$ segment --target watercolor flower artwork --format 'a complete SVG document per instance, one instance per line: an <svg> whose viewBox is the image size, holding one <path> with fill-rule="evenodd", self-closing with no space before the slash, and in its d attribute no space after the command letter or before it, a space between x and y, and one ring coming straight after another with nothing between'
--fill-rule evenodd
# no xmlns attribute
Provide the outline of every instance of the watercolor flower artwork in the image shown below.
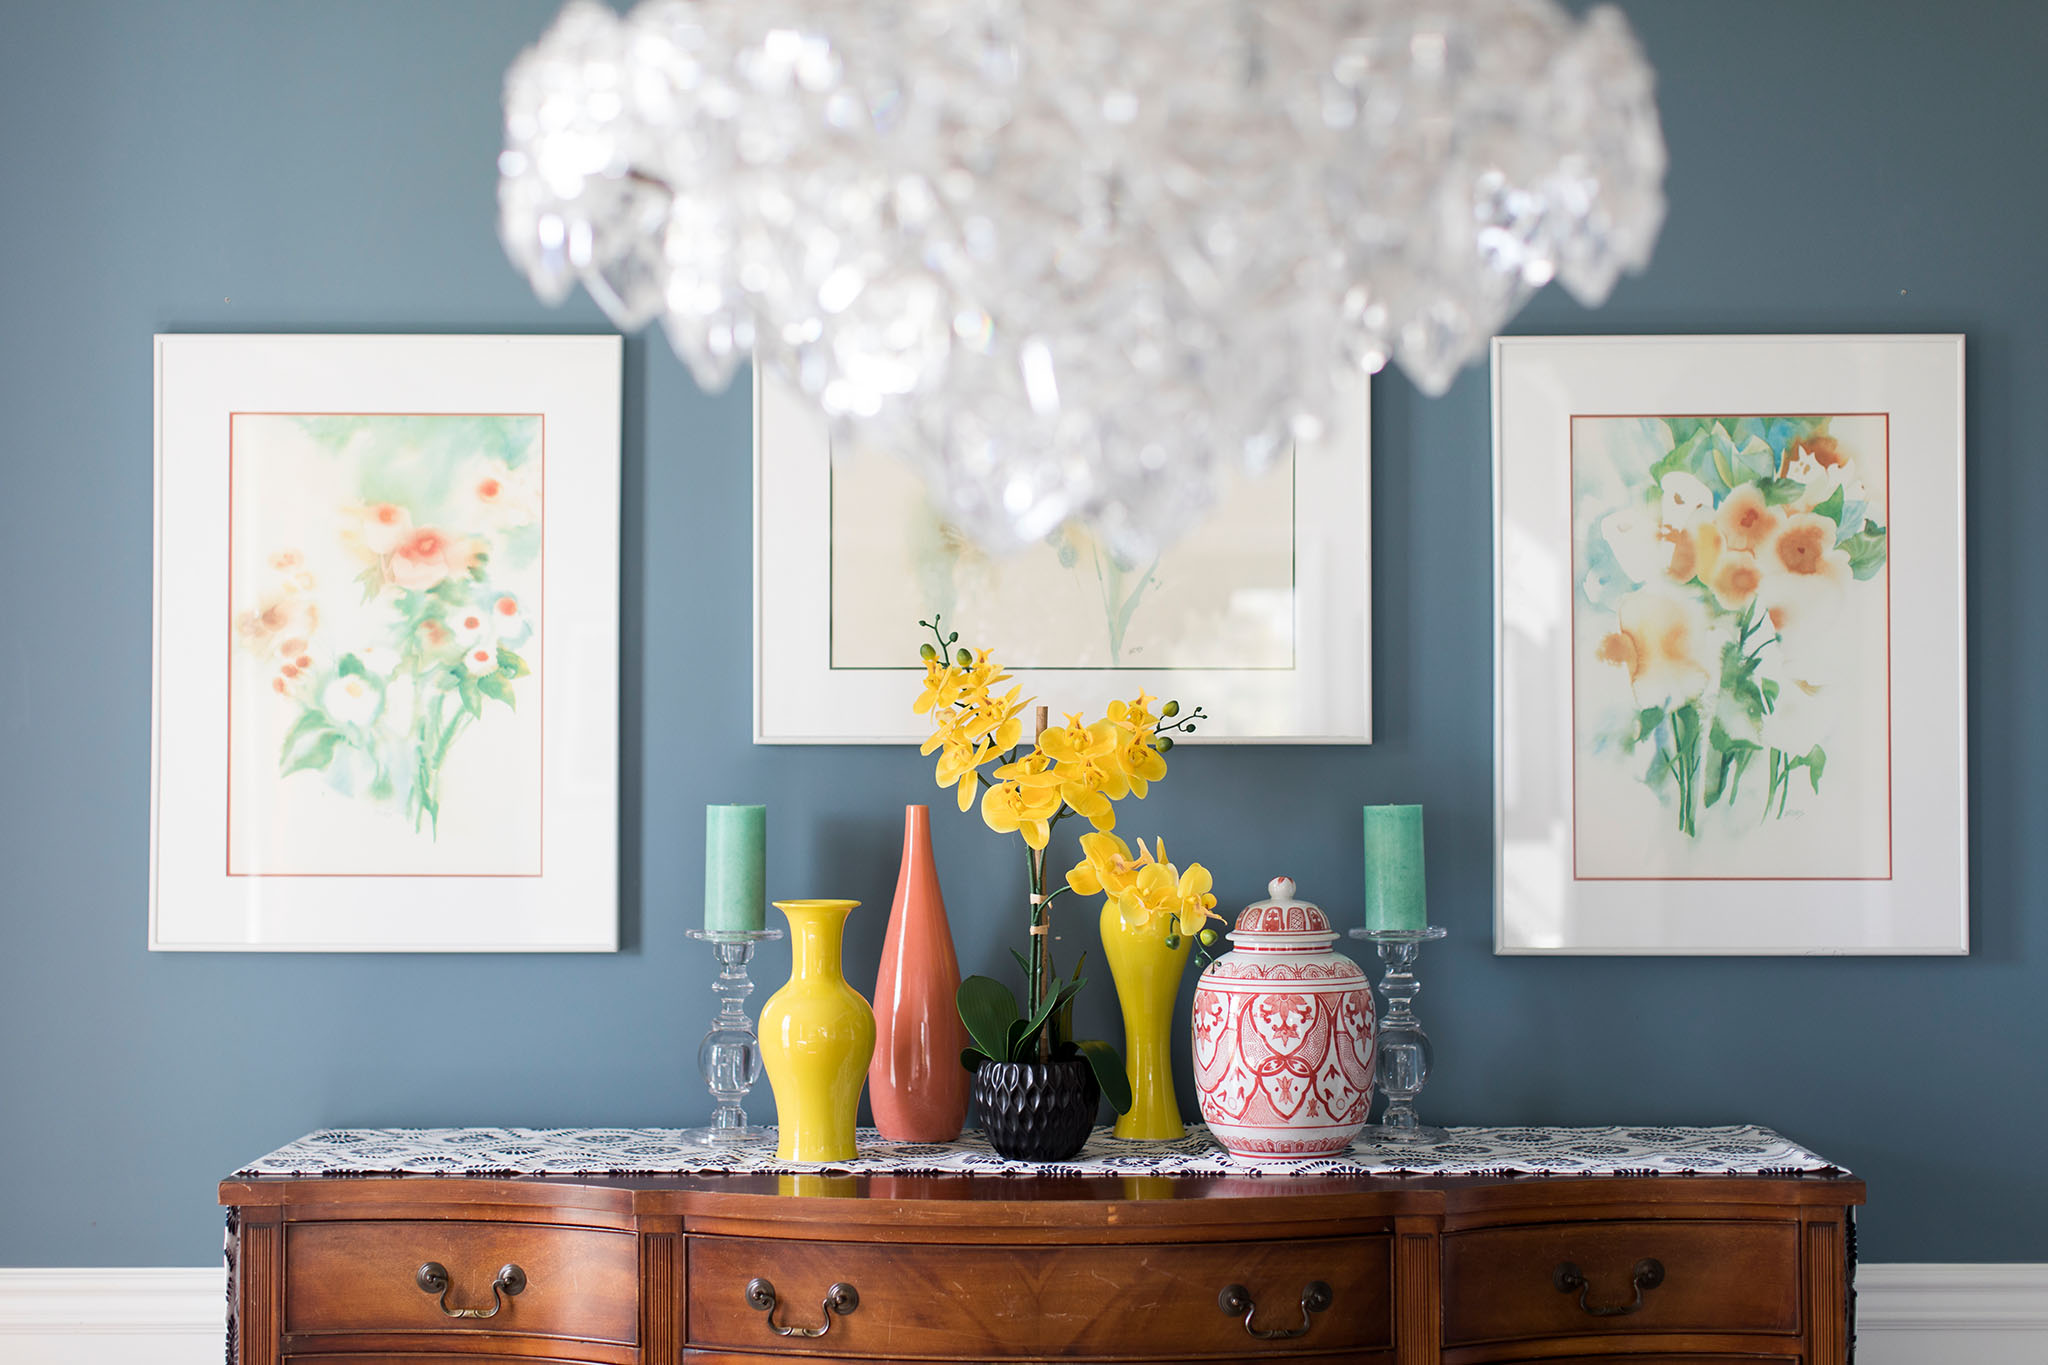
<svg viewBox="0 0 2048 1365"><path fill-rule="evenodd" d="M542 423L532 415L236 414L231 419L229 871L276 875L538 875L540 842Z"/></svg>
<svg viewBox="0 0 2048 1365"><path fill-rule="evenodd" d="M911 465L877 452L847 452L835 447L831 459L831 658L834 668L892 668L901 660L901 623L935 606L1023 668L1134 670L1219 668L1285 670L1296 666L1295 601L1298 538L1294 455L1283 455L1264 475L1228 480L1216 507L1192 519L1186 536L1162 554L1130 560L1081 523L1057 525L1038 541L1006 556L985 552L936 505Z"/></svg>
<svg viewBox="0 0 2048 1365"><path fill-rule="evenodd" d="M1890 875L1888 421L1878 415L1575 417L1572 424L1574 575L1574 853L1578 877L1715 879L1872 878Z"/></svg>

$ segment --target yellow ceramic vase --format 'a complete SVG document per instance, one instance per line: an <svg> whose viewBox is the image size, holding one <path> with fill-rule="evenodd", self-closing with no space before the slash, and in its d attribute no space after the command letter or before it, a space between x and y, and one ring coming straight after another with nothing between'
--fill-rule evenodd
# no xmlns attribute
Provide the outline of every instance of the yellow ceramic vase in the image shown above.
<svg viewBox="0 0 2048 1365"><path fill-rule="evenodd" d="M1182 935L1178 947L1169 949L1165 942L1171 917L1157 917L1141 928L1127 928L1114 900L1107 901L1100 916L1101 939L1119 997L1125 1028L1124 1061L1132 1095L1131 1109L1116 1120L1113 1131L1117 1138L1141 1140L1181 1139L1186 1133L1176 1100L1171 1063L1171 1040L1180 980L1192 948L1192 935Z"/></svg>
<svg viewBox="0 0 2048 1365"><path fill-rule="evenodd" d="M842 942L845 918L860 902L848 900L800 900L774 903L791 924L793 977L762 1007L759 1023L762 1058L777 1108L778 1159L808 1162L842 1161L854 1157L858 1100L874 1050L877 1024L868 1002L843 979Z"/></svg>

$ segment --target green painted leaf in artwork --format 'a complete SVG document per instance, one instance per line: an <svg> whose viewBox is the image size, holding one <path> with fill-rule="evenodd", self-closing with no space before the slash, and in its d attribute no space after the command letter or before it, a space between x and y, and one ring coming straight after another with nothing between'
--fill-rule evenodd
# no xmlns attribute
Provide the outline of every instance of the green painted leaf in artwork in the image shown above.
<svg viewBox="0 0 2048 1365"><path fill-rule="evenodd" d="M512 679L527 676L532 672L524 658L510 649L500 646L498 650L499 669Z"/></svg>
<svg viewBox="0 0 2048 1365"><path fill-rule="evenodd" d="M1763 701L1764 714L1769 714L1774 711L1780 691L1780 684L1774 679L1765 678L1760 681L1760 691Z"/></svg>
<svg viewBox="0 0 2048 1365"><path fill-rule="evenodd" d="M1837 546L1847 552L1853 577L1861 582L1872 578L1885 564L1887 553L1887 533L1885 528L1867 521L1861 530L1839 542Z"/></svg>
<svg viewBox="0 0 2048 1365"><path fill-rule="evenodd" d="M1675 749L1682 756L1689 758L1697 754L1700 732L1700 715L1697 702L1688 702L1671 713Z"/></svg>
<svg viewBox="0 0 2048 1365"><path fill-rule="evenodd" d="M1753 747L1734 754L1732 773L1727 783L1727 798L1731 808L1735 803L1739 793L1740 780L1754 754L1762 750Z"/></svg>
<svg viewBox="0 0 2048 1365"><path fill-rule="evenodd" d="M516 697L510 684L502 673L491 673L480 676L477 683L478 690L484 697L499 701L516 711Z"/></svg>
<svg viewBox="0 0 2048 1365"><path fill-rule="evenodd" d="M281 776L289 776L296 772L310 770L323 770L328 766L344 737L340 732L330 730L322 733L301 749L281 770Z"/></svg>
<svg viewBox="0 0 2048 1365"><path fill-rule="evenodd" d="M1814 745L1800 762L1806 767L1813 792L1818 795L1820 783L1826 764L1827 755L1820 745Z"/></svg>
<svg viewBox="0 0 2048 1365"><path fill-rule="evenodd" d="M381 562L372 564L357 575L354 581L362 585L363 593L362 600L367 603L380 592L385 583L384 569Z"/></svg>
<svg viewBox="0 0 2048 1365"><path fill-rule="evenodd" d="M1804 485L1795 480L1787 478L1773 478L1759 484L1768 505L1780 505L1795 500L1804 490Z"/></svg>
<svg viewBox="0 0 2048 1365"><path fill-rule="evenodd" d="M307 735L315 732L333 729L333 724L319 708L305 708L287 731L280 747L280 764L287 762L295 746Z"/></svg>
<svg viewBox="0 0 2048 1365"><path fill-rule="evenodd" d="M1704 805L1711 808L1726 790L1732 804L1733 798L1731 776L1737 765L1747 754L1757 751L1760 746L1754 742L1731 736L1717 715L1711 722L1708 741L1716 756L1708 765L1702 789Z"/></svg>
<svg viewBox="0 0 2048 1365"><path fill-rule="evenodd" d="M1844 489L1838 485L1828 497L1814 507L1814 512L1834 522L1839 526L1843 519L1845 503Z"/></svg>
<svg viewBox="0 0 2048 1365"><path fill-rule="evenodd" d="M1717 750L1715 757L1707 764L1702 789L1703 807L1712 808L1720 797L1732 766L1734 754Z"/></svg>
<svg viewBox="0 0 2048 1365"><path fill-rule="evenodd" d="M457 686L463 708L474 718L480 718L482 713L482 696L478 680L464 672L460 676Z"/></svg>
<svg viewBox="0 0 2048 1365"><path fill-rule="evenodd" d="M343 654L337 664L337 675L342 677L353 676L364 677L368 676L367 670L356 654L352 653Z"/></svg>

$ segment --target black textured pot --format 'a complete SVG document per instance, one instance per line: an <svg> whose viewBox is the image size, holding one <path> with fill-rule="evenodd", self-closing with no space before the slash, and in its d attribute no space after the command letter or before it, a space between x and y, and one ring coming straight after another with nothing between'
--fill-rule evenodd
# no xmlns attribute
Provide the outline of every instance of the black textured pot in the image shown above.
<svg viewBox="0 0 2048 1365"><path fill-rule="evenodd" d="M1046 1063L1004 1063L984 1061L972 1078L972 1095L985 1134L996 1153L1012 1159L1049 1162L1066 1161L1079 1152L1093 1129L1101 1093L1090 1064L1082 1057Z"/></svg>

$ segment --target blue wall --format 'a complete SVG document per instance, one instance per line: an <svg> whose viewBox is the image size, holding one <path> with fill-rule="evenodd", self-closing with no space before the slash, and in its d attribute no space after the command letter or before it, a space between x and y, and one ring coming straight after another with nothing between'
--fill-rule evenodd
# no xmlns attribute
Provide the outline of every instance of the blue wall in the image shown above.
<svg viewBox="0 0 2048 1365"><path fill-rule="evenodd" d="M507 62L549 19L554 0L94 3L12 7L0 51L0 916L0 1265L202 1264L218 1253L212 1183L239 1163L314 1126L354 1124L678 1124L707 1112L692 1058L708 1012L706 956L682 934L695 917L705 801L772 802L772 893L861 896L848 944L852 972L871 981L898 850L898 805L933 795L925 763L910 751L752 748L749 715L749 411L744 389L706 398L656 339L628 344L624 537L624 953L608 957L152 956L145 952L150 667L151 333L160 330L598 330L587 300L548 312L505 263L493 237L498 84ZM1357 885L1359 804L1412 799L1428 804L1434 913L1454 934L1431 958L1429 1015L1442 1061L1425 1106L1447 1122L1769 1122L1859 1170L1873 1185L1863 1250L1871 1260L2048 1260L2048 1086L2043 814L2044 579L2027 546L2048 505L2048 264L2048 194L2038 170L2048 6L1646 1L1628 6L1658 68L1672 160L1671 214L1652 270L1591 315L1552 290L1517 321L1519 331L1965 331L1969 337L1973 944L1968 960L1502 960L1490 955L1489 386L1476 370L1433 403L1390 374L1375 387L1377 735L1370 751L1187 751L1137 821L1214 866L1227 905L1244 903L1281 867L1336 905ZM1018 936L1014 846L949 813L938 823L939 857L964 964L995 971Z"/></svg>

